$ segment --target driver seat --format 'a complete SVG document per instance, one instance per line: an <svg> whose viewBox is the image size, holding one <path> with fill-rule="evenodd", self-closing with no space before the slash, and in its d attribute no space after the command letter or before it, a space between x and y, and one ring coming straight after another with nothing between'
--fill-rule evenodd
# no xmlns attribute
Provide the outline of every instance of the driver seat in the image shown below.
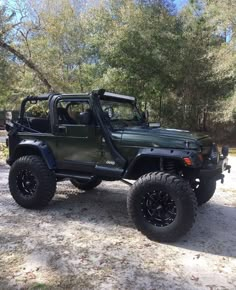
<svg viewBox="0 0 236 290"><path fill-rule="evenodd" d="M60 107L56 109L58 110L57 111L59 123L64 124L77 124L77 122L72 118L71 118L69 114L65 108Z"/></svg>

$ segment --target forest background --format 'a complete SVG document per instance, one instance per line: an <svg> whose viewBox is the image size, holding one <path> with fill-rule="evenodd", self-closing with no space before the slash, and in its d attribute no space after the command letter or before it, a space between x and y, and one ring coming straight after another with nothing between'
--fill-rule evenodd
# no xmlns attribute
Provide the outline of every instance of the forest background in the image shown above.
<svg viewBox="0 0 236 290"><path fill-rule="evenodd" d="M23 97L27 95L35 95L47 92L89 92L94 89L103 88L109 91L136 96L141 107L149 110L151 120L161 122L162 126L189 129L197 131L208 131L218 140L236 144L236 92L235 88L236 70L236 0L197 0L187 1L155 0L106 0L102 1L68 0L0 0L0 109L5 110L17 110Z"/></svg>

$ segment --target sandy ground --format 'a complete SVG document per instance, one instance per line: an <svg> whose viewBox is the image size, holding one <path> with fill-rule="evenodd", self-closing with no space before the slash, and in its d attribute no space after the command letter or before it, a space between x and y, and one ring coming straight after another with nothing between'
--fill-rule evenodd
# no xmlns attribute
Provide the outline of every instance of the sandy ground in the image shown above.
<svg viewBox="0 0 236 290"><path fill-rule="evenodd" d="M126 207L126 198L129 187L121 182L104 182L96 189L88 193L80 192L68 182L59 183L56 196L47 208L41 211L33 211L20 208L13 200L10 195L7 184L8 168L3 164L0 169L0 289L171 289L236 289L236 157L232 157L230 162L233 166L232 174L226 176L224 185L218 184L217 192L210 202L199 209L196 223L190 233L177 243L169 245L151 242L135 229L127 216Z"/></svg>
<svg viewBox="0 0 236 290"><path fill-rule="evenodd" d="M4 145L6 141L6 137L4 136L0 136L0 143L4 143Z"/></svg>
<svg viewBox="0 0 236 290"><path fill-rule="evenodd" d="M6 141L6 137L7 137L3 132L2 135L0 133L0 143L4 143L4 145Z"/></svg>
<svg viewBox="0 0 236 290"><path fill-rule="evenodd" d="M5 130L0 130L0 143L4 143L5 144L6 143L7 133Z"/></svg>

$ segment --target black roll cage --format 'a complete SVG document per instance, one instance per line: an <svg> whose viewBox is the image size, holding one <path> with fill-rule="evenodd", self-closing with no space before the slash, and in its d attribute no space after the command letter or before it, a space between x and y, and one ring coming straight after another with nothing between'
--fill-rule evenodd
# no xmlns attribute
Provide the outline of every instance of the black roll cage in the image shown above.
<svg viewBox="0 0 236 290"><path fill-rule="evenodd" d="M45 95L35 96L28 96L22 100L19 116L19 123L22 123L25 113L25 109L27 102L34 101L41 101L45 100L45 101L49 100L52 95L53 97L53 94L43 94Z"/></svg>
<svg viewBox="0 0 236 290"><path fill-rule="evenodd" d="M85 98L86 94L62 94L58 93L52 94L45 94L37 96L28 96L22 100L19 116L18 123L23 126L23 121L25 113L26 105L29 101L30 102L36 101L34 102L43 101L48 101L49 115L50 113L51 121L51 132L55 132L58 124L57 123L55 104L57 104L60 99L65 99L73 101L73 100L79 98L77 97L83 96L84 99L90 103L91 107L95 114L93 107L94 99L92 102L92 96L96 96L96 98L106 99L114 99L113 93L107 93L112 95L105 95L105 90L103 89L99 89L101 90L92 91L92 93L88 94L87 93L87 98ZM136 105L136 100L132 97L124 96L123 101L127 101L127 100L134 104L134 105L139 113L141 115L139 110ZM96 101L96 106L100 107L99 113L103 113L99 101ZM107 120L104 119L106 118L102 118L104 123L108 126ZM110 129L114 129L111 123L109 125ZM129 99L126 98L131 98Z"/></svg>
<svg viewBox="0 0 236 290"><path fill-rule="evenodd" d="M107 123L104 116L99 100L100 97L104 97L105 89L101 89L97 91L92 91L92 93L88 94L86 99L86 94L48 94L37 96L28 96L23 100L21 105L19 119L18 123L23 126L23 121L25 113L25 109L27 102L36 101L48 101L49 105L50 123L51 128L51 132L56 133L58 127L57 114L56 107L59 100L63 99L67 99L73 101L73 100L83 96L84 100L89 102L92 110L96 119L96 120L100 127L104 138L109 149L115 161L120 167L124 168L127 162L125 158L119 153L112 141L111 132L109 126L104 125ZM134 97L131 101L135 101Z"/></svg>

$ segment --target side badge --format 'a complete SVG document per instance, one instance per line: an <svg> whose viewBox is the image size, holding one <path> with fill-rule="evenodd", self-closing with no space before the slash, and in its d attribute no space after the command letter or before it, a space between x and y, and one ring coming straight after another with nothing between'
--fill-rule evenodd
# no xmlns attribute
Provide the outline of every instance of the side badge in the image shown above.
<svg viewBox="0 0 236 290"><path fill-rule="evenodd" d="M111 165L115 165L115 163L116 162L107 160L106 163L106 164Z"/></svg>

